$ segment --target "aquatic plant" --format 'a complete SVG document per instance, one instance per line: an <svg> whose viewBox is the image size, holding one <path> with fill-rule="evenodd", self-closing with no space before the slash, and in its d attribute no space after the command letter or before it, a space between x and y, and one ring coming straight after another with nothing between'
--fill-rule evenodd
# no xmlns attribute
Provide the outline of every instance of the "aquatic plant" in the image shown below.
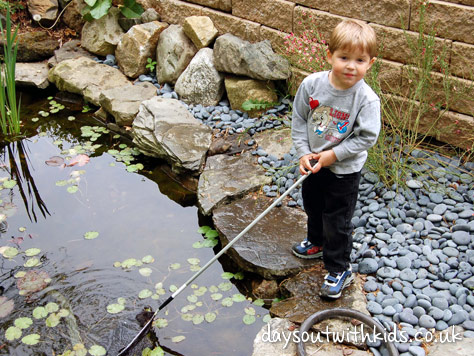
<svg viewBox="0 0 474 356"><path fill-rule="evenodd" d="M0 29L4 38L3 50L4 54L1 64L2 69L0 72L0 124L2 132L5 136L17 136L20 132L20 103L17 104L15 78L15 72L17 51L18 45L16 42L18 27L12 32L10 10L6 12L6 27L5 31L0 21Z"/></svg>

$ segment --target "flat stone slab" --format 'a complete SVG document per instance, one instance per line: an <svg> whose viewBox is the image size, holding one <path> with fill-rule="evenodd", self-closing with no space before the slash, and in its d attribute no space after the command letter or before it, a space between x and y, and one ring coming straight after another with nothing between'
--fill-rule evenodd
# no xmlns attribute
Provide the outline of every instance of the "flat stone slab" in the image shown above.
<svg viewBox="0 0 474 356"><path fill-rule="evenodd" d="M36 87L40 89L44 89L48 87L50 83L49 84L48 77L49 67L47 61L42 62L26 63L16 63L15 70L15 81L18 86L32 87Z"/></svg>
<svg viewBox="0 0 474 356"><path fill-rule="evenodd" d="M455 342L447 342L443 343L439 342L428 345L429 352L429 356L444 356L448 355L453 356L469 356L473 354L474 346L474 338L464 338ZM462 329L456 327L455 331L460 333L457 335L462 336ZM443 333L446 333L451 336L451 327L447 330L443 331Z"/></svg>
<svg viewBox="0 0 474 356"><path fill-rule="evenodd" d="M314 264L314 260L306 260L298 258L292 254L291 247L294 243L299 242L306 237L306 214L299 209L286 207L283 203L282 207L275 207L239 240L228 252L239 267L247 271L257 273L267 279L283 278L297 273L303 269ZM260 196L256 199L250 195L242 199L214 210L213 220L224 247L270 205L274 200Z"/></svg>
<svg viewBox="0 0 474 356"><path fill-rule="evenodd" d="M344 290L342 295L339 299L333 300L327 300L319 297L319 291L327 272L323 267L322 261L319 263L308 269L303 271L297 275L282 282L280 288L282 294L290 297L274 305L270 309L270 313L275 316L282 318L287 318L292 322L300 324L311 315L319 311L335 308L348 308L356 310L368 315L370 315L366 308L366 299L362 289L363 281L356 273L354 282L349 287ZM354 328L349 319L345 318L324 320L312 327L318 331L343 332ZM355 342L358 347L363 347L362 344Z"/></svg>
<svg viewBox="0 0 474 356"><path fill-rule="evenodd" d="M255 141L258 143L258 147L262 149L269 154L273 155L280 159L283 158L283 154L289 153L292 146L291 128L284 128L282 129L266 130L262 132L256 133L254 136Z"/></svg>
<svg viewBox="0 0 474 356"><path fill-rule="evenodd" d="M265 170L256 162L256 158L252 156L248 151L240 155L232 156L222 155L222 154L209 157L207 159L205 167L199 179L198 190L198 203L201 210L204 215L209 215L217 207L233 200L241 197L250 192L258 190L262 186L271 182L271 178L265 175Z"/></svg>
<svg viewBox="0 0 474 356"><path fill-rule="evenodd" d="M278 318L272 318L259 332L254 340L254 347L252 356L293 356L297 355L297 341L294 337L296 330L293 323L286 319ZM374 355L369 352L348 347L323 340L321 342L312 332L311 337L317 342L306 342L306 355L330 356L339 355L364 356Z"/></svg>

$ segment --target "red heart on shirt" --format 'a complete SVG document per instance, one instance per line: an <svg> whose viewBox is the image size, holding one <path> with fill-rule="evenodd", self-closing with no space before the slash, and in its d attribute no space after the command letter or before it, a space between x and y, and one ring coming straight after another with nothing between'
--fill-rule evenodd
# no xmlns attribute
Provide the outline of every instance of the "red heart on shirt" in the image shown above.
<svg viewBox="0 0 474 356"><path fill-rule="evenodd" d="M310 96L309 104L311 109L314 109L318 107L319 105L319 101L314 99L311 97Z"/></svg>

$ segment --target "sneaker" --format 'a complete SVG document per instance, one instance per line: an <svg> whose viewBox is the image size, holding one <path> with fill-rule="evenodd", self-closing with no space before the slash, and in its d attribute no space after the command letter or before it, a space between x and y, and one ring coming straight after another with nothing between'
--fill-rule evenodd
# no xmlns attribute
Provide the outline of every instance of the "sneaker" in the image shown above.
<svg viewBox="0 0 474 356"><path fill-rule="evenodd" d="M325 276L323 284L320 291L320 297L332 298L336 299L340 297L344 288L345 288L353 281L354 277L352 273L352 269L351 265L347 271L341 272L336 273L332 272L329 273Z"/></svg>
<svg viewBox="0 0 474 356"><path fill-rule="evenodd" d="M292 250L294 254L298 257L302 258L307 259L321 258L323 254L322 247L316 246L311 243L308 239L304 239L301 243L297 243L292 246Z"/></svg>

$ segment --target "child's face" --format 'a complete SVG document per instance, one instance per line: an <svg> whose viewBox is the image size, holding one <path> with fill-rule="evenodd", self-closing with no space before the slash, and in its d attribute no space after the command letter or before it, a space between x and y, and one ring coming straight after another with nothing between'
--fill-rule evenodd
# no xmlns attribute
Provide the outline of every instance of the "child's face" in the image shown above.
<svg viewBox="0 0 474 356"><path fill-rule="evenodd" d="M358 48L356 49L339 49L332 53L328 51L328 61L332 66L332 70L330 76L330 83L337 89L343 90L348 89L354 85L360 80L363 79L367 71L371 67L375 60L375 58L371 58L367 52Z"/></svg>

